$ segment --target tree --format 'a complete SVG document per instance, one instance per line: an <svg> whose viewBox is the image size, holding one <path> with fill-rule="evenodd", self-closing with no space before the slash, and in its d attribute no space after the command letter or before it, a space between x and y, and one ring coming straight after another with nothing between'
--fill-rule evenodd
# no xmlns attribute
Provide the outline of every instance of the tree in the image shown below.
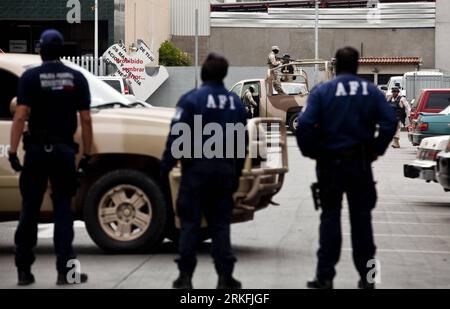
<svg viewBox="0 0 450 309"><path fill-rule="evenodd" d="M189 56L178 48L170 41L166 41L161 44L159 51L159 64L166 66L191 66L192 62Z"/></svg>

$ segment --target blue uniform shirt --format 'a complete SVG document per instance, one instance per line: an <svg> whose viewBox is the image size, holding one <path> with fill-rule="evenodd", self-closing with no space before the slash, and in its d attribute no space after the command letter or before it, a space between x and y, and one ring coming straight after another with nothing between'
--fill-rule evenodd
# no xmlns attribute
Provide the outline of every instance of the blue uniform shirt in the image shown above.
<svg viewBox="0 0 450 309"><path fill-rule="evenodd" d="M228 156L226 146L231 146L229 142L231 137L226 134L227 124L241 124L244 128L247 122L247 115L244 104L236 94L230 92L224 87L223 83L217 82L206 82L198 89L190 91L181 97L177 105L176 112L171 124L171 129L167 141L161 164L161 168L164 173L168 173L180 158L175 158L172 152L172 145L180 136L181 132L174 132L174 127L180 124L185 124L190 127L191 135L191 141L189 155L188 159L184 157L180 160L193 159L213 161L218 163L232 161L236 163L235 159L239 159L239 165L243 165L244 158L236 158L236 152L233 159ZM201 133L205 131L205 127L211 124L218 125L224 134L220 138L223 144L223 157L207 158L202 151L205 144L212 135L216 134L215 130L202 134ZM201 115L201 126L194 122L196 118L198 120ZM235 136L234 142L239 143L239 139ZM199 129L202 138L198 138Z"/></svg>
<svg viewBox="0 0 450 309"><path fill-rule="evenodd" d="M334 79L315 88L309 95L304 113L299 114L298 126L296 134L300 149L305 156L316 158L317 154L337 151L361 144L371 144L376 155L382 155L385 151L394 136L398 123L395 114L383 95L374 85L355 75L349 74L341 74ZM379 125L379 133L375 138L376 125Z"/></svg>
<svg viewBox="0 0 450 309"><path fill-rule="evenodd" d="M29 132L33 135L39 132L46 132L49 136L58 137L69 142L72 141L77 128L77 111L86 110L90 110L90 93L88 83L82 73L69 67L58 61L46 61L42 65L28 70L21 76L18 86L18 105L25 105L30 107L30 112L28 128Z"/></svg>

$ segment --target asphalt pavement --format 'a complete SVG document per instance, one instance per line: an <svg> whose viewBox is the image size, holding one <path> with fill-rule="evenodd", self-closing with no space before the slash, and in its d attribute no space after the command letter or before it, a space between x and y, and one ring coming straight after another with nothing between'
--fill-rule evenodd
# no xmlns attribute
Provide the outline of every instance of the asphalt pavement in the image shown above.
<svg viewBox="0 0 450 309"><path fill-rule="evenodd" d="M377 288L395 289L400 288L450 288L450 193L444 192L440 185L403 177L403 164L413 160L417 149L407 142L406 133L402 132L400 149L391 149L373 165L378 192L378 204L372 215L381 276ZM254 289L305 288L306 281L314 276L318 243L318 225L319 213L314 210L309 187L315 181L314 162L301 156L293 136L288 136L290 170L281 191L274 199L281 206L272 206L257 213L254 221L232 225L232 244L238 260L235 269L235 276L242 281L244 288ZM82 222L75 222L76 238L74 244L79 256L82 270L90 275L89 282L84 285L68 288L170 288L178 273L174 260L178 249L169 241L165 242L157 253L138 255L109 255L102 252L90 239ZM33 269L37 282L30 288L55 288L56 275L52 241L53 227L50 223L39 226L39 243L37 249L37 259ZM17 222L0 223L0 288L17 288L13 254L13 237ZM352 263L349 218L345 202L342 217L344 235L343 248L334 283L335 288L355 288L358 276ZM195 288L215 288L217 280L212 261L209 255L210 243L206 241L200 248L198 265L193 281Z"/></svg>

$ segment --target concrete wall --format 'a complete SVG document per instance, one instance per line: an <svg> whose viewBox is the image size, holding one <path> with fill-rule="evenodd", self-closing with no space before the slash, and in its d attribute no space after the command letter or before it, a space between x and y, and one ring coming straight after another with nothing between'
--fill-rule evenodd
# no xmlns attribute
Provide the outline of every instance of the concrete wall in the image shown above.
<svg viewBox="0 0 450 309"><path fill-rule="evenodd" d="M168 0L154 0L150 1L146 0L125 0L125 43L128 47L132 42L136 43L137 39L142 39L153 51L157 59L159 58L158 51L161 44L166 40L170 39L170 6Z"/></svg>
<svg viewBox="0 0 450 309"><path fill-rule="evenodd" d="M195 71L194 67L167 67L169 74L169 79L146 101L155 106L174 107L181 95L194 88L195 84ZM267 66L251 67L230 67L225 82L225 86L229 89L236 83L242 80L249 79L265 79L267 72ZM414 66L378 66L381 74L401 75L405 72L414 70ZM373 74L369 66L361 66L359 73L362 74ZM311 77L313 76L313 67L305 67L306 74ZM310 88L314 87L314 83L312 77L309 82ZM199 84L201 84L201 80L199 78Z"/></svg>
<svg viewBox="0 0 450 309"><path fill-rule="evenodd" d="M450 59L449 55L450 47L450 1L446 0L437 0L436 3L437 6L436 11L436 36L435 40L436 48L436 68L438 68L450 72Z"/></svg>
<svg viewBox="0 0 450 309"><path fill-rule="evenodd" d="M435 65L435 30L431 27L421 29L319 29L319 54L321 58L328 59L332 58L338 48L349 45L361 50L362 45L362 56L366 57L373 56L418 56L423 58L423 66L432 69ZM266 64L267 55L272 45L278 45L281 49L280 54L288 53L294 58L314 58L314 29L249 28L212 28L209 44L209 50L222 53L230 60L230 64L234 66L260 66Z"/></svg>
<svg viewBox="0 0 450 309"><path fill-rule="evenodd" d="M195 38L191 36L172 36L171 40L177 47L182 49L183 52L187 52L191 59L193 64L195 60ZM206 58L207 54L209 53L209 46L210 36L200 36L199 39L199 64L201 65Z"/></svg>
<svg viewBox="0 0 450 309"><path fill-rule="evenodd" d="M175 106L178 100L182 94L194 88L195 84L195 74L194 67L168 67L169 79L146 101L155 106L160 106L171 107ZM230 88L236 83L241 80L248 79L252 79L265 78L267 70L267 67L230 67L227 78L225 80L225 87Z"/></svg>

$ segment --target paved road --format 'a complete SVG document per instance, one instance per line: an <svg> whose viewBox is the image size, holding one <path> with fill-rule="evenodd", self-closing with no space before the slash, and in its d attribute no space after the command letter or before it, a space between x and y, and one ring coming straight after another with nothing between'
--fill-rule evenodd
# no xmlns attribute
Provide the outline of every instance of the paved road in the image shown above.
<svg viewBox="0 0 450 309"><path fill-rule="evenodd" d="M375 235L381 267L381 281L378 288L450 288L450 193L445 193L439 185L402 177L402 165L415 157L415 148L406 144L406 135L402 135L402 149L392 149L374 165L376 180L378 184L379 201L373 213ZM233 225L232 230L233 247L239 260L236 266L235 276L242 281L245 288L304 288L306 279L313 278L318 237L318 212L314 211L309 188L310 183L314 181L314 162L302 157L297 149L295 139L289 136L289 156L290 170L283 188L275 199L281 206L273 207L257 213L254 222ZM91 288L170 288L172 280L177 276L176 266L173 261L176 256L176 248L169 242L163 244L159 253L148 255L105 255L90 240L81 222L77 222L75 243L82 265L82 269L90 274L90 282L82 287ZM40 225L39 243L34 271L38 281L32 288L55 288L54 258L51 238L53 229L51 225ZM15 288L16 276L13 260L13 250L12 241L16 222L0 223L0 288ZM343 219L344 240L341 260L337 269L336 288L355 288L358 277L352 263L348 213L344 206ZM194 287L199 288L214 288L217 280L208 252L210 244L206 243L201 246L198 266L194 279Z"/></svg>

